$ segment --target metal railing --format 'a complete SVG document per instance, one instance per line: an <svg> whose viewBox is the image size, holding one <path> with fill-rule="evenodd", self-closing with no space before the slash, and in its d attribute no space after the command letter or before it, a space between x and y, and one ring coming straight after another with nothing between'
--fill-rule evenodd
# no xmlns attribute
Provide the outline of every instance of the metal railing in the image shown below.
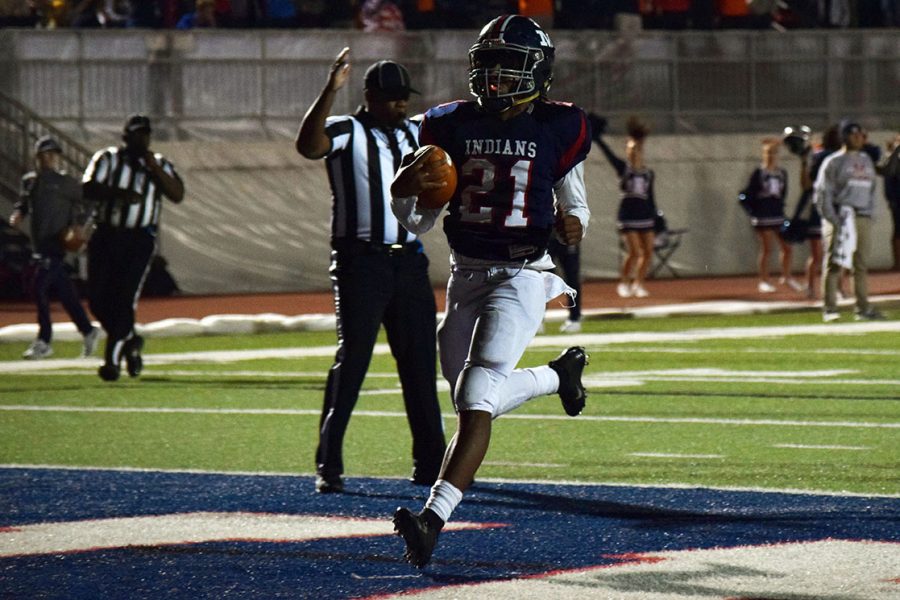
<svg viewBox="0 0 900 600"><path fill-rule="evenodd" d="M63 150L63 161L69 171L80 173L88 163L91 153L81 144L17 100L0 92L0 195L12 201L18 198L20 178L25 172L33 168L34 146L35 141L45 135L52 135L59 143Z"/></svg>
<svg viewBox="0 0 900 600"><path fill-rule="evenodd" d="M422 108L468 95L466 76L467 50L476 34L469 31L424 31L401 34L377 34L343 30L88 31L82 30L41 31L8 29L0 31L0 49L6 58L0 65L0 86L47 118L65 127L88 127L97 123L120 123L126 114L139 110L151 114L163 135L189 137L197 124L226 132L233 128L265 137L292 128L320 91L334 56L344 46L349 46L355 69L350 92L339 96L335 112L350 111L361 99L362 72L371 61L391 57L409 66L416 86L424 92L415 107ZM554 31L557 54L553 95L608 116L614 129L634 112L650 119L658 133L713 133L769 131L799 120L817 128L851 114L872 129L891 129L900 119L900 36L896 29L875 30L810 30L786 32L643 32L629 35L603 31Z"/></svg>

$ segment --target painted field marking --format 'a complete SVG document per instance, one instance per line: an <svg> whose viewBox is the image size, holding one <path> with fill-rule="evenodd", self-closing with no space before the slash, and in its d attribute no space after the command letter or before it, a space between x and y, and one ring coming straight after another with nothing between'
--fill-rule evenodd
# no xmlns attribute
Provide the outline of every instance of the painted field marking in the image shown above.
<svg viewBox="0 0 900 600"><path fill-rule="evenodd" d="M675 458L698 459L719 459L726 458L725 455L715 454L691 454L669 453L659 453L637 452L635 453L629 453L628 456L655 458Z"/></svg>
<svg viewBox="0 0 900 600"><path fill-rule="evenodd" d="M842 450L851 450L855 451L870 450L874 448L867 446L854 446L832 445L817 445L795 444L775 444L771 446L774 448L801 449Z"/></svg>
<svg viewBox="0 0 900 600"><path fill-rule="evenodd" d="M45 405L0 405L0 411L100 413L195 414L266 415L320 416L320 409L261 409L162 407L81 406ZM894 422L810 421L763 419L682 418L670 417L600 416L579 415L578 421L641 423L666 423L712 425L816 427L900 429L900 423ZM573 418L565 415L551 414L520 414L508 413L503 419L534 420L557 420L571 422ZM406 413L390 411L362 411L354 411L354 416L390 418L407 418ZM444 414L444 419L455 419L455 414Z"/></svg>
<svg viewBox="0 0 900 600"><path fill-rule="evenodd" d="M636 553L608 556L620 562L594 567L557 571L538 576L450 585L377 597L383 600L393 599L442 600L446 599L471 600L515 598L519 600L540 600L575 597L588 600L632 600L690 598L839 598L849 600L898 598L896 565L900 563L900 544L888 542L825 539L819 541Z"/></svg>
<svg viewBox="0 0 900 600"><path fill-rule="evenodd" d="M549 468L565 468L570 466L569 464L555 463L544 463L522 462L500 461L483 461L481 465L511 467L526 467Z"/></svg>
<svg viewBox="0 0 900 600"><path fill-rule="evenodd" d="M155 473L267 477L313 477L314 472L278 471L256 471L209 469L118 466L17 463L0 463L0 469L9 469L120 472L131 473ZM537 485L544 485L550 483L554 485L584 487L600 487L693 490L699 488L696 483L661 482L647 483L623 481L596 481L529 479L502 477L485 477L480 479L486 482ZM900 494L883 494L868 492L852 492L844 490L803 489L795 488L772 488L748 486L701 485L703 489L737 492L752 492L839 497L857 497L900 498ZM407 476L384 476L379 479L407 481ZM360 475L361 479L371 476Z"/></svg>
<svg viewBox="0 0 900 600"><path fill-rule="evenodd" d="M133 546L152 546L200 543L218 541L304 542L317 539L393 535L393 524L386 519L370 519L265 513L230 512L196 512L189 513L30 524L0 528L0 557L86 551ZM483 524L464 522L448 522L444 529L480 529L500 526L497 524Z"/></svg>
<svg viewBox="0 0 900 600"><path fill-rule="evenodd" d="M863 335L867 333L900 332L900 321L878 321L857 323L697 329L673 332L646 332L536 336L529 345L529 349L554 348L563 348L575 345L590 347L637 343L651 344L719 339L741 339L780 338L797 335ZM193 352L144 354L144 365L152 365L187 363L224 363L250 360L334 357L336 346L304 347L246 350L224 350ZM53 359L38 361L0 361L0 373L23 373L73 367L97 368L97 359L81 358L77 359ZM374 353L380 355L390 354L389 344L382 343L375 346Z"/></svg>

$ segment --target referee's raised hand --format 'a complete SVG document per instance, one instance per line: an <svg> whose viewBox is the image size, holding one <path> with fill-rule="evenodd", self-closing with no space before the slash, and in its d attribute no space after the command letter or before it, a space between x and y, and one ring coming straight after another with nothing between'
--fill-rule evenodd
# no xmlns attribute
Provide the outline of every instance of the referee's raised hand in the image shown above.
<svg viewBox="0 0 900 600"><path fill-rule="evenodd" d="M351 66L348 57L350 51L349 47L344 47L337 56L335 61L331 66L329 74L328 87L335 91L344 86L349 77Z"/></svg>
<svg viewBox="0 0 900 600"><path fill-rule="evenodd" d="M295 140L295 147L298 153L307 158L312 159L321 158L327 154L331 147L331 141L325 132L325 121L332 108L336 92L345 85L349 77L350 67L348 56L350 51L349 47L344 47L338 54L330 69L326 84L314 103L307 111L302 120Z"/></svg>

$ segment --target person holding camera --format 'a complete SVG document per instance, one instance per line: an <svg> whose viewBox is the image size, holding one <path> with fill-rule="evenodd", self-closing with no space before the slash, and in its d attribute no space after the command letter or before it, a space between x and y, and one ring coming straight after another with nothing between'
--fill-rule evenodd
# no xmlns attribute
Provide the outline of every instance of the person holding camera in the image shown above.
<svg viewBox="0 0 900 600"><path fill-rule="evenodd" d="M63 241L63 234L70 225L76 224L82 215L82 191L78 181L62 170L62 148L54 138L46 135L37 140L34 150L35 169L22 177L20 199L16 204L9 220L10 227L18 228L24 217L30 215L30 226L33 264L35 268L32 289L37 308L39 330L37 337L24 352L23 358L36 361L53 355L51 344L53 331L50 310L50 294L54 291L83 337L82 357L90 356L96 349L100 330L93 326L80 302L78 294L63 261L66 251Z"/></svg>

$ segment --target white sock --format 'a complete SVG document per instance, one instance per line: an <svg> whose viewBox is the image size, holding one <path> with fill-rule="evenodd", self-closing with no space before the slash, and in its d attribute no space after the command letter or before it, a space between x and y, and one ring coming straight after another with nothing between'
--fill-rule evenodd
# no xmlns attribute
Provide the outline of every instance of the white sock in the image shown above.
<svg viewBox="0 0 900 600"><path fill-rule="evenodd" d="M462 499L463 493L457 488L446 480L438 479L431 489L431 493L424 507L433 511L446 523L449 519L450 515Z"/></svg>

